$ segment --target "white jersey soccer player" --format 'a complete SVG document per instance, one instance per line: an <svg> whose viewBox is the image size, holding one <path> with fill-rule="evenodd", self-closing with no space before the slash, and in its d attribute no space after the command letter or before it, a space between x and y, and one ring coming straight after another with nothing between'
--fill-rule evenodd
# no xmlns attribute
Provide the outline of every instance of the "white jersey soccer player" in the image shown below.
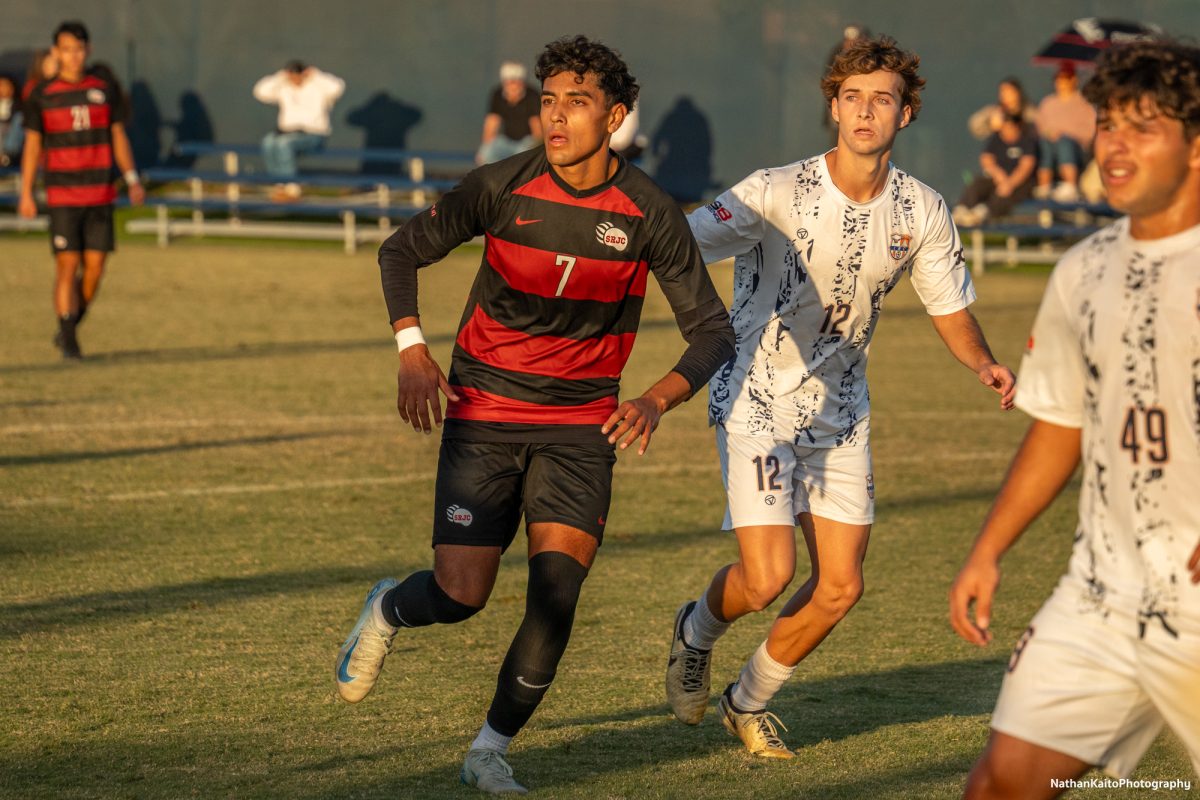
<svg viewBox="0 0 1200 800"><path fill-rule="evenodd" d="M976 298L957 231L942 198L926 185L890 164L883 192L865 203L854 202L833 183L825 154L783 167L757 171L688 219L708 263L736 256L731 320L737 337L737 356L710 381L709 419L729 432L768 437L806 447L825 448L867 444L869 409L866 375L868 349L884 299L907 272L929 315L945 315L967 308Z"/></svg>
<svg viewBox="0 0 1200 800"><path fill-rule="evenodd" d="M784 607L766 639L719 700L722 721L754 754L781 759L792 755L779 738L766 705L806 655L818 645L863 594L862 566L874 513L866 371L869 346L885 297L908 273L936 329L954 355L1011 404L1013 373L996 363L968 306L976 299L958 236L943 198L890 163L894 136L915 117L921 104L917 57L883 38L859 40L836 58L822 85L840 129L838 146L825 154L783 167L757 171L688 218L706 262L736 256L731 319L737 339L737 354L710 382L710 406L728 499L724 528L736 531L740 561L719 569L700 599L684 603L676 617L666 681L667 697L678 720L699 724L708 705L710 648L734 620L774 602L795 575L795 527L801 526L812 561L812 574Z"/></svg>
<svg viewBox="0 0 1200 800"><path fill-rule="evenodd" d="M1165 723L1178 734L1200 774L1200 506L1193 495L1200 486L1200 248L1200 49L1163 40L1114 47L1104 55L1084 93L1100 112L1095 152L1111 205L1129 215L1069 250L1050 278L1022 363L1017 405L1035 419L950 596L952 626L967 641L986 645L1001 556L1052 500L1082 461L1078 524L1068 571L1020 639L1012 655L991 723L992 737L969 778L966 793L971 798L1052 797L1094 765L1119 778L1128 777ZM974 623L967 614L972 600L976 607Z"/></svg>

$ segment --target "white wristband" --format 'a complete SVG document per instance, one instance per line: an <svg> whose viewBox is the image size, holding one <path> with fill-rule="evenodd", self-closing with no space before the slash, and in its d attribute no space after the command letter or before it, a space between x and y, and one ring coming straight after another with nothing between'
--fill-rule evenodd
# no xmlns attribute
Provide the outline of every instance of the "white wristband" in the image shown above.
<svg viewBox="0 0 1200 800"><path fill-rule="evenodd" d="M395 338L399 352L401 352L410 347L419 344L425 344L425 340L421 329L419 325L414 325L400 330L395 333Z"/></svg>
<svg viewBox="0 0 1200 800"><path fill-rule="evenodd" d="M131 169L124 172L123 175L124 180L127 186L131 186L140 185L140 179L136 170Z"/></svg>

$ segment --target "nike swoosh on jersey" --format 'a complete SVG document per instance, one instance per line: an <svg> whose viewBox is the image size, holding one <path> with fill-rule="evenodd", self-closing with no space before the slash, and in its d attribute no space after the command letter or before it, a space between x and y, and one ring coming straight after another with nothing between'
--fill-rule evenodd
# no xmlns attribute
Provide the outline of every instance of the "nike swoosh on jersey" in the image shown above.
<svg viewBox="0 0 1200 800"><path fill-rule="evenodd" d="M348 664L353 653L359 642L356 638L354 643L346 653L338 668L338 678L341 683L349 683L355 681L357 676L351 676L347 670Z"/></svg>
<svg viewBox="0 0 1200 800"><path fill-rule="evenodd" d="M523 219L518 215L515 220L516 225L521 226L536 223L543 221L542 219Z"/></svg>

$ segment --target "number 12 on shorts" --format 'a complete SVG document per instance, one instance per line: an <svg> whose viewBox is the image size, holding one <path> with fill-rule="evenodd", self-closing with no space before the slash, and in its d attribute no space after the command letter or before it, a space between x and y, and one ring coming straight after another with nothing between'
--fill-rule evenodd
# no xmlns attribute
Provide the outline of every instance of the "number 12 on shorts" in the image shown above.
<svg viewBox="0 0 1200 800"><path fill-rule="evenodd" d="M783 488L777 481L780 471L780 461L775 455L767 455L765 459L761 456L757 456L751 460L756 466L759 491L779 491Z"/></svg>

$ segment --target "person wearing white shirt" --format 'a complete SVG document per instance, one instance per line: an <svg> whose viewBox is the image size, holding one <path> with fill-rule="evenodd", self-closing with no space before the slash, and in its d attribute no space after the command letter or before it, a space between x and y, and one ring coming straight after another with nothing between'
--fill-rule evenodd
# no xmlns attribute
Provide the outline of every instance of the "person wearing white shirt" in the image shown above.
<svg viewBox="0 0 1200 800"><path fill-rule="evenodd" d="M722 722L755 756L790 758L766 706L801 662L851 609L863 592L863 565L874 512L866 374L868 349L885 298L908 273L935 328L954 356L1001 396L1001 407L1012 407L1013 372L996 362L968 306L976 299L962 247L943 198L889 162L895 136L917 116L921 106L918 58L887 37L858 39L837 55L821 85L838 129L838 145L827 153L779 168L757 171L688 218L707 263L735 256L732 317L737 355L710 381L710 421L714 424L728 502L724 528L736 532L740 560L719 569L698 600L684 602L676 616L665 688L674 713L681 722L698 725L708 705L711 649L734 620L772 604L794 578L797 525L802 529L813 571L779 613L768 636L717 703Z"/></svg>
<svg viewBox="0 0 1200 800"><path fill-rule="evenodd" d="M1200 95L1200 47L1160 39L1115 46L1103 53L1083 95L1099 112L1094 152L1111 207L1127 215L1068 250L1051 274L1021 365L1016 405L1034 418L950 595L950 619L955 632L971 644L987 646L1002 556L1053 500L1082 463L1077 525L1060 533L1075 540L1067 571L1019 640L1008 662L985 750L968 776L966 798L1056 798L1093 766L1120 780L1129 777L1164 725L1172 728L1200 775L1200 505L1195 496L1200 484Z"/></svg>
<svg viewBox="0 0 1200 800"><path fill-rule="evenodd" d="M253 96L262 103L279 106L276 129L265 136L261 145L268 174L282 179L293 178L297 175L296 158L298 154L321 150L331 132L330 112L345 90L345 82L340 78L298 61L291 61L283 69L260 79L253 88ZM299 186L291 181L284 190L286 195L299 196Z"/></svg>

